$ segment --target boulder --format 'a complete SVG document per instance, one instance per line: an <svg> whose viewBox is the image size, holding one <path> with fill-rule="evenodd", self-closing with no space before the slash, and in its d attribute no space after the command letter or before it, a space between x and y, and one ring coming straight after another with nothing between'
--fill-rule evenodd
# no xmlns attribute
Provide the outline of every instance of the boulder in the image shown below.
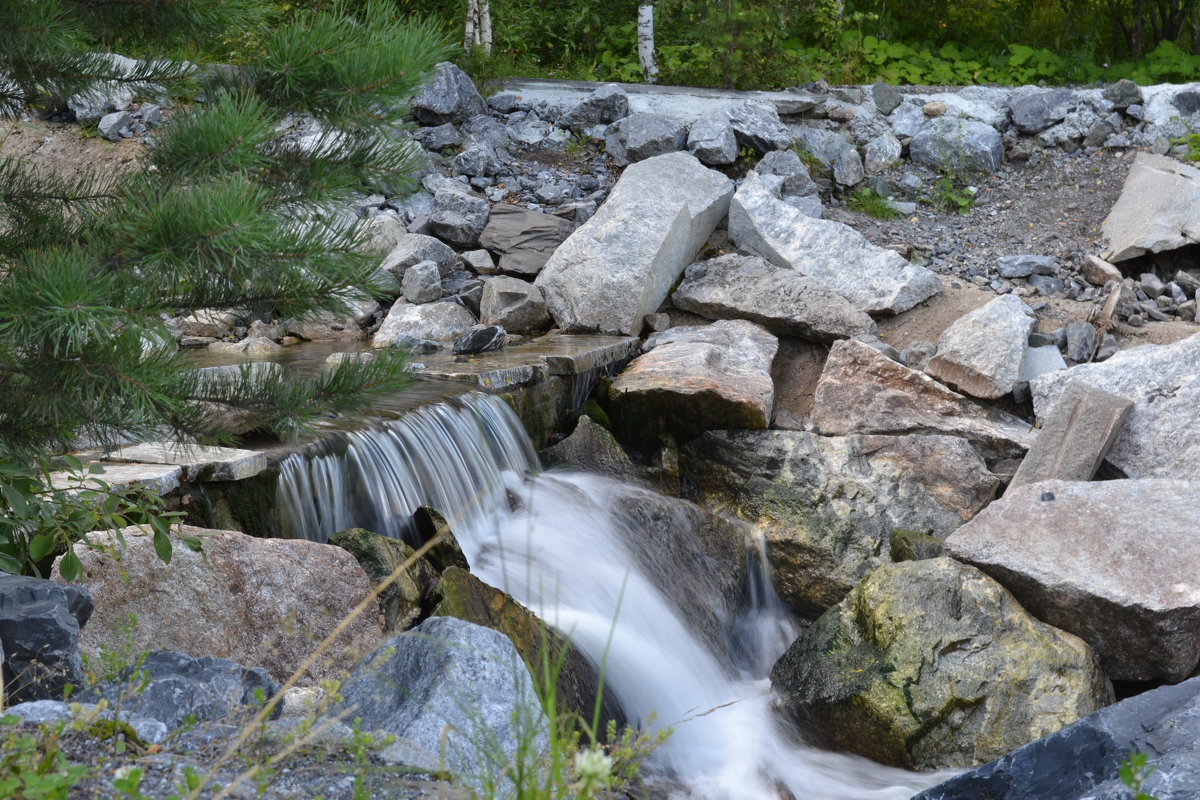
<svg viewBox="0 0 1200 800"><path fill-rule="evenodd" d="M1054 732L1109 703L1113 692L1090 648L1079 639L1032 618L1002 586L978 570L945 557L881 566L858 585L844 601L824 614L792 644L771 670L772 686L783 707L817 743L834 749L848 749L883 763L920 770L967 767L995 759L1024 744Z"/></svg>
<svg viewBox="0 0 1200 800"><path fill-rule="evenodd" d="M485 583L464 569L449 566L443 573L438 589L440 600L433 613L437 616L455 618L497 631L507 637L525 662L537 677L537 685L544 686L554 683L559 713L577 713L580 719L591 720L598 692L602 688L598 667L576 648L508 594ZM611 690L602 693L601 725L612 719L623 725L626 720Z"/></svg>
<svg viewBox="0 0 1200 800"><path fill-rule="evenodd" d="M654 348L637 358L613 381L609 393L610 413L618 430L631 439L655 442L661 433L668 432L680 439L690 439L707 430L731 428L765 429L770 421L774 397L771 367L779 341L763 328L745 320L722 320L705 327L681 326L656 334L646 343Z"/></svg>
<svg viewBox="0 0 1200 800"><path fill-rule="evenodd" d="M288 333L309 341L339 341L364 339L367 335L363 326L370 321L379 309L379 303L373 298L364 294L357 294L351 297L343 298L342 311L338 312L326 310L283 321L285 329Z"/></svg>
<svg viewBox="0 0 1200 800"><path fill-rule="evenodd" d="M1010 294L1000 296L960 317L941 334L937 343L937 351L926 367L926 373L966 394L981 398L996 399L1009 394L1020 380L1029 338L1037 319L1033 312L1020 298Z"/></svg>
<svg viewBox="0 0 1200 800"><path fill-rule="evenodd" d="M535 282L543 289L549 310L558 326L569 332L640 333L645 315L656 311L677 279L727 212L734 184L726 176L703 167L695 157L686 153L671 153L634 164L625 170L602 207L555 251Z"/></svg>
<svg viewBox="0 0 1200 800"><path fill-rule="evenodd" d="M441 280L438 265L432 261L421 261L405 270L401 283L403 296L409 303L416 304L428 303L441 299L442 295Z"/></svg>
<svg viewBox="0 0 1200 800"><path fill-rule="evenodd" d="M849 149L839 153L832 165L832 175L835 183L842 187L853 187L865 180L865 175L863 162L857 150Z"/></svg>
<svg viewBox="0 0 1200 800"><path fill-rule="evenodd" d="M422 125L433 126L449 123L462 123L477 115L487 113L487 106L468 75L451 62L440 62L435 67L432 77L422 88L411 103L413 114Z"/></svg>
<svg viewBox="0 0 1200 800"><path fill-rule="evenodd" d="M669 117L656 114L639 112L629 115L618 124L620 148L628 162L637 162L657 156L682 150L686 143L686 131L683 123Z"/></svg>
<svg viewBox="0 0 1200 800"><path fill-rule="evenodd" d="M399 284L408 268L422 262L431 261L437 265L440 275L448 274L455 266L456 256L453 250L443 242L431 236L413 233L404 235L390 251L381 264L379 269L391 274Z"/></svg>
<svg viewBox="0 0 1200 800"><path fill-rule="evenodd" d="M791 150L770 151L761 158L754 170L761 175L777 175L784 179L780 189L780 194L785 197L815 195L818 189L807 168L796 153Z"/></svg>
<svg viewBox="0 0 1200 800"><path fill-rule="evenodd" d="M230 333L239 320L239 312L227 309L200 309L192 314L175 320L174 324L183 335L220 338Z"/></svg>
<svg viewBox="0 0 1200 800"><path fill-rule="evenodd" d="M426 151L441 151L451 147L458 147L462 142L462 135L454 124L447 123L438 126L421 128L411 131L412 136Z"/></svg>
<svg viewBox="0 0 1200 800"><path fill-rule="evenodd" d="M435 193L433 208L428 224L428 229L431 233L449 244L462 248L473 248L478 245L480 236L487 225L490 209L488 202L485 198L465 192L445 189Z"/></svg>
<svg viewBox="0 0 1200 800"><path fill-rule="evenodd" d="M476 325L456 340L451 348L454 355L471 355L503 349L508 342L508 333L503 327L496 325Z"/></svg>
<svg viewBox="0 0 1200 800"><path fill-rule="evenodd" d="M76 585L62 585L34 577L0 574L0 653L5 701L10 704L42 699L61 699L67 684L78 687L83 684L82 662L78 645L81 628L87 623L93 612L93 601L87 588Z"/></svg>
<svg viewBox="0 0 1200 800"><path fill-rule="evenodd" d="M899 140L891 132L885 132L870 140L864 147L863 156L864 168L867 175L876 175L896 164L901 160L902 146Z"/></svg>
<svg viewBox="0 0 1200 800"><path fill-rule="evenodd" d="M504 276L490 278L484 285L480 308L480 321L485 325L498 325L511 332L528 332L546 329L551 322L542 291L538 286L516 278Z"/></svg>
<svg viewBox="0 0 1200 800"><path fill-rule="evenodd" d="M595 125L611 123L626 117L629 113L629 101L627 92L617 84L610 83L599 87L563 115L557 122L560 127L573 131L582 131Z"/></svg>
<svg viewBox="0 0 1200 800"><path fill-rule="evenodd" d="M47 700L38 700L19 703L4 709L4 714L14 716L20 721L35 725L66 724L83 717L91 717L98 720L111 720L116 719L128 724L139 739L148 744L161 744L166 741L170 732L164 724L157 720L130 714L124 711L115 711L110 707L103 707L96 703L82 703Z"/></svg>
<svg viewBox="0 0 1200 800"><path fill-rule="evenodd" d="M724 113L714 112L700 118L690 126L687 141L687 149L704 164L710 166L720 166L733 164L738 156L738 143L732 126Z"/></svg>
<svg viewBox="0 0 1200 800"><path fill-rule="evenodd" d="M772 103L753 100L747 100L725 112L740 146L750 148L760 153L787 148L793 140L793 135L788 127L781 122L777 110Z"/></svg>
<svg viewBox="0 0 1200 800"><path fill-rule="evenodd" d="M897 89L881 80L877 80L870 88L873 101L880 114L889 115L902 101L902 97Z"/></svg>
<svg viewBox="0 0 1200 800"><path fill-rule="evenodd" d="M493 207L486 226L480 237L480 246L499 256L499 267L501 271L520 276L533 276L539 273L555 250L574 230L569 222L559 217L507 204L500 203Z"/></svg>
<svg viewBox="0 0 1200 800"><path fill-rule="evenodd" d="M940 117L930 121L913 136L910 146L910 156L913 161L941 170L956 173L994 173L1002 167L1004 151L1001 137L994 127L981 122L962 118Z"/></svg>
<svg viewBox="0 0 1200 800"><path fill-rule="evenodd" d="M456 173L473 177L487 177L496 175L501 171L502 167L497 151L489 143L473 138L468 139L461 152L454 156L451 165Z"/></svg>
<svg viewBox="0 0 1200 800"><path fill-rule="evenodd" d="M1081 637L1097 651L1108 674L1115 680L1183 680L1200 662L1200 542L1195 535L1195 515L1189 500L1200 487L1200 482L1178 480L1146 479L1091 482L1044 481L1015 488L947 539L948 553L989 573L1007 587L1038 618Z"/></svg>
<svg viewBox="0 0 1200 800"><path fill-rule="evenodd" d="M1033 431L1027 423L1009 414L977 405L924 374L893 361L867 344L851 340L842 340L833 345L814 394L812 422L822 434L841 435L852 433L943 433L963 436L980 446L988 455L1003 457L1017 456L1028 449L1033 439Z"/></svg>
<svg viewBox="0 0 1200 800"><path fill-rule="evenodd" d="M1064 392L1069 381L1077 380L1111 394L1133 401L1133 408L1107 456L1108 461L1132 478L1154 477L1187 479L1200 472L1200 427L1197 423L1196 410L1200 405L1200 333L1169 345L1148 345L1119 352L1102 363L1083 364L1037 377L1030 383L1035 411L1039 419L1044 419Z"/></svg>
<svg viewBox="0 0 1200 800"><path fill-rule="evenodd" d="M877 327L872 319L824 284L791 270L778 267L757 256L729 254L690 265L685 271L684 279L672 296L672 302L676 307L713 319L744 319L757 323L778 336L793 336L818 341L830 341L866 332L873 333Z"/></svg>
<svg viewBox="0 0 1200 800"><path fill-rule="evenodd" d="M1063 120L1080 102L1075 90L1068 88L1057 88L1038 92L1015 98L1011 105L1011 114L1014 125L1021 133L1030 134L1042 131Z"/></svg>
<svg viewBox="0 0 1200 800"><path fill-rule="evenodd" d="M1028 277L1036 273L1042 275L1055 275L1057 268L1057 263L1055 257L1030 254L1022 254L1020 255L1004 256L997 259L996 268L998 274L1004 278L1019 278Z"/></svg>
<svg viewBox="0 0 1200 800"><path fill-rule="evenodd" d="M413 556L414 550L405 542L358 528L338 531L329 537L329 544L343 548L357 560L374 587L398 571L396 579L378 596L383 632L387 635L403 632L432 611L438 575L426 559L418 559L406 568L400 569Z"/></svg>
<svg viewBox="0 0 1200 800"><path fill-rule="evenodd" d="M97 127L97 132L105 139L111 141L118 141L123 137L122 130L125 129L125 134L129 133L127 127L133 117L129 112L119 111L104 115L100 120Z"/></svg>
<svg viewBox="0 0 1200 800"><path fill-rule="evenodd" d="M994 495L1000 483L965 439L947 436L863 436L827 437L805 432L777 431L711 431L682 449L681 476L695 500L720 513L731 514L760 527L766 537L777 592L793 609L812 619L836 603L871 570L889 561L890 535L896 528L944 537L975 515Z"/></svg>
<svg viewBox="0 0 1200 800"><path fill-rule="evenodd" d="M142 717L157 720L173 731L186 724L211 721L241 724L279 691L280 687L262 667L251 668L226 659L207 656L196 658L170 651L155 651L145 655L123 670L117 679L100 687L93 693L108 701L111 706ZM279 702L272 711L270 718L279 718L284 706Z"/></svg>
<svg viewBox="0 0 1200 800"><path fill-rule="evenodd" d="M584 413L579 418L574 431L561 441L542 452L543 461L550 464L561 462L575 469L592 472L627 481L635 479L638 473L638 469L628 455L610 432Z"/></svg>
<svg viewBox="0 0 1200 800"><path fill-rule="evenodd" d="M449 300L418 305L414 305L399 299L393 306L372 339L372 347L405 347L410 340L454 341L468 331L477 321L473 314L462 306Z"/></svg>
<svg viewBox="0 0 1200 800"><path fill-rule="evenodd" d="M389 762L405 764L423 771L450 771L460 782L477 789L501 776L521 745L533 746L535 754L545 748L547 723L528 671L516 649L504 634L448 616L430 618L409 632L393 638L357 666L338 691L343 699L329 710L329 716L345 715L358 720L362 730L392 733L397 739L380 754Z"/></svg>
<svg viewBox="0 0 1200 800"><path fill-rule="evenodd" d="M779 200L782 178L760 175L751 171L732 199L729 210L729 235L738 246L779 266L791 269L825 284L851 302L856 308L869 313L897 313L907 310L941 290L940 278L931 271L911 264L896 252L872 244L856 231L842 223L808 217L801 211Z"/></svg>
<svg viewBox="0 0 1200 800"><path fill-rule="evenodd" d="M1020 748L998 760L955 777L915 796L912 800L1126 800L1132 795L1118 773L1123 763L1133 752L1147 754L1142 792L1160 800L1187 800L1195 796L1195 787L1200 786L1200 762L1196 757L1196 742L1200 740L1200 677L1180 684L1153 689L1104 708L1055 733Z"/></svg>
<svg viewBox="0 0 1200 800"><path fill-rule="evenodd" d="M369 579L350 554L339 548L303 540L263 539L232 531L213 531L181 525L176 533L201 540L201 553L176 544L171 564L164 564L154 552L150 535L135 527L122 530L123 545L113 532L92 533L92 539L107 549L95 550L76 544L73 549L82 562L81 584L95 597L95 612L80 638L80 649L93 659L117 636L127 635L136 650L168 649L196 657L211 655L254 667L263 666L274 680L283 681L300 668L307 656L370 591ZM355 619L303 676L305 683L336 677L355 662L357 655L376 646L381 638L378 607L372 602L366 613ZM136 616L136 625L128 631L130 615Z"/></svg>
<svg viewBox="0 0 1200 800"><path fill-rule="evenodd" d="M1200 169L1165 156L1139 151L1126 178L1121 194L1100 228L1108 243L1108 249L1102 256L1106 261L1116 263L1150 253L1164 252L1200 242Z"/></svg>

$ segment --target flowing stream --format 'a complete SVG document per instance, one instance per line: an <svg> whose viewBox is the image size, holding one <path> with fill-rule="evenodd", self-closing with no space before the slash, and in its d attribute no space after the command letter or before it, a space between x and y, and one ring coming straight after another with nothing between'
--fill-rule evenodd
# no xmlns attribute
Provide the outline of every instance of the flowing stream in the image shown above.
<svg viewBox="0 0 1200 800"><path fill-rule="evenodd" d="M628 545L638 532L623 529L611 509L639 490L592 474L543 472L519 421L499 398L484 395L467 395L453 402L426 406L384 426L350 433L345 448L315 456L292 456L281 464L279 502L293 534L321 541L334 531L358 525L390 536L404 537L410 515L420 506L434 507L447 517L474 574L516 598L573 641L595 663L605 662L606 680L630 721L653 726L670 726L675 730L651 762L683 787L679 796L709 800L773 800L790 795L801 800L900 800L937 781L938 776L912 774L855 757L806 747L776 719L769 706L768 670L794 637L797 630L771 587L759 541L748 541L752 558L741 614L730 620L729 653L714 654L688 626L676 604L659 590L661 564L645 563Z"/></svg>

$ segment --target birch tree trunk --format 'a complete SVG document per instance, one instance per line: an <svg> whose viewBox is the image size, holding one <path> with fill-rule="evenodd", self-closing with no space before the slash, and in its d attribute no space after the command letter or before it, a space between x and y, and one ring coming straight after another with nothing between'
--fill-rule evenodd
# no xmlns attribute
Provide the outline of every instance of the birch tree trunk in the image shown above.
<svg viewBox="0 0 1200 800"><path fill-rule="evenodd" d="M493 39L492 32L492 22L490 12L490 0L476 0L479 12L479 43L487 56L491 56L492 50Z"/></svg>
<svg viewBox="0 0 1200 800"><path fill-rule="evenodd" d="M644 81L652 84L656 82L658 73L658 68L655 55L653 21L654 1L650 0L647 2L643 1L639 4L637 22L637 46L639 62L642 70Z"/></svg>
<svg viewBox="0 0 1200 800"><path fill-rule="evenodd" d="M476 44L479 35L478 30L477 23L479 15L479 0L468 0L464 27L463 50L468 55Z"/></svg>

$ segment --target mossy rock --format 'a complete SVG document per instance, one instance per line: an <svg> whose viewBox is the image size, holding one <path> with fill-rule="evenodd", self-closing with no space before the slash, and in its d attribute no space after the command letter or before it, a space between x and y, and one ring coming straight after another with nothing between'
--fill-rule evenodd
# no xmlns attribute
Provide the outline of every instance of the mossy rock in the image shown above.
<svg viewBox="0 0 1200 800"><path fill-rule="evenodd" d="M554 669L558 669L554 684L559 709L579 714L580 719L588 722L592 720L599 680L598 668L590 660L542 622L539 618L507 594L483 582L468 572L455 566L444 570L438 589L439 603L432 613L436 616L450 616L498 631L508 637L529 667L537 687L548 686L547 677L554 678ZM610 719L622 724L626 721L612 692L606 691L602 699L601 727Z"/></svg>
<svg viewBox="0 0 1200 800"><path fill-rule="evenodd" d="M893 562L911 561L935 558L941 557L944 553L944 538L929 535L922 532L896 529L892 531L890 537L890 554Z"/></svg>
<svg viewBox="0 0 1200 800"><path fill-rule="evenodd" d="M391 585L380 594L379 599L385 633L389 635L407 630L427 616L432 608L437 581L437 573L425 559L419 559L404 570ZM376 585L386 579L413 555L414 550L404 542L386 537L361 528L355 528L334 533L329 540L329 544L341 547L351 553L363 568L372 583Z"/></svg>
<svg viewBox="0 0 1200 800"><path fill-rule="evenodd" d="M855 752L887 764L921 770L968 767L994 760L1022 745L1056 731L1112 701L1112 689L1091 649L1080 639L1033 619L1006 590L979 570L945 557L879 567L795 641L774 666L770 680L783 706L811 739L827 747Z"/></svg>

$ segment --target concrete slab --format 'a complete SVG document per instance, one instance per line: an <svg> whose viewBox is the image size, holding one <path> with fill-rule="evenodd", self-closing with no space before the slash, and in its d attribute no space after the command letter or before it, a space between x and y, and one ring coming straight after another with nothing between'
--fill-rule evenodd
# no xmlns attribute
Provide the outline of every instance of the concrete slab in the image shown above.
<svg viewBox="0 0 1200 800"><path fill-rule="evenodd" d="M153 442L140 444L120 449L105 457L105 461L137 462L148 464L179 465L183 470L182 480L189 482L241 480L259 474L268 467L268 460L262 452L231 448L194 445L165 442Z"/></svg>
<svg viewBox="0 0 1200 800"><path fill-rule="evenodd" d="M183 468L177 465L141 464L105 464L103 473L86 477L82 485L88 489L100 489L99 481L104 482L113 488L143 486L163 496L178 488L182 480ZM50 475L51 486L56 489L71 489L79 487L68 472L57 472Z"/></svg>
<svg viewBox="0 0 1200 800"><path fill-rule="evenodd" d="M1047 418L1007 489L1006 494L1021 486L1046 480L1090 481L1119 434L1133 407L1134 402L1079 382L1069 384Z"/></svg>

